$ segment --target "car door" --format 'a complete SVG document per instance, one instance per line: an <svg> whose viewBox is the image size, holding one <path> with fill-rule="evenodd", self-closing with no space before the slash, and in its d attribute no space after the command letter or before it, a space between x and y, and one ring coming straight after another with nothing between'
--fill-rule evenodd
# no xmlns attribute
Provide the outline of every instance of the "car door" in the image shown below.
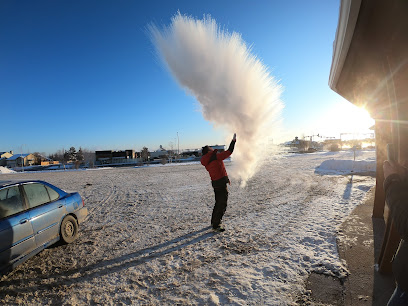
<svg viewBox="0 0 408 306"><path fill-rule="evenodd" d="M26 196L28 207L28 211L34 233L37 246L40 246L58 237L59 235L60 224L62 217L65 213L64 199L59 199L59 194L47 186L41 183L31 183L22 185Z"/></svg>
<svg viewBox="0 0 408 306"><path fill-rule="evenodd" d="M0 270L27 254L36 248L36 245L32 227L30 222L28 213L25 208L19 187L17 185L0 189Z"/></svg>

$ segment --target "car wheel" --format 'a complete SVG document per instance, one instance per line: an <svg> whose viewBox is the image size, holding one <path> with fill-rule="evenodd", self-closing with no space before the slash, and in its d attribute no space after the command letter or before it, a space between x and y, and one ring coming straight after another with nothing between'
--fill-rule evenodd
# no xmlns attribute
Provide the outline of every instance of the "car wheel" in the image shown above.
<svg viewBox="0 0 408 306"><path fill-rule="evenodd" d="M60 231L63 242L68 244L74 241L78 236L78 224L76 220L73 216L69 215L62 220L61 227Z"/></svg>

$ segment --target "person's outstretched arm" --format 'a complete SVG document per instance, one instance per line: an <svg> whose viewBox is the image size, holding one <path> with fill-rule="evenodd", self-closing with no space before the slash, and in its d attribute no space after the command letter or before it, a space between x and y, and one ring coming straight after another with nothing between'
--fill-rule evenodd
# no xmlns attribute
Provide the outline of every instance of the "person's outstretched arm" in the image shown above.
<svg viewBox="0 0 408 306"><path fill-rule="evenodd" d="M236 141L236 133L234 133L233 138L231 141L230 145L229 146L228 151L230 151L232 155L232 153L233 153Z"/></svg>
<svg viewBox="0 0 408 306"><path fill-rule="evenodd" d="M233 152L235 147L236 139L236 134L234 133L233 139L232 139L228 149L226 149L228 150L217 154L217 159L219 160L223 160L229 157Z"/></svg>

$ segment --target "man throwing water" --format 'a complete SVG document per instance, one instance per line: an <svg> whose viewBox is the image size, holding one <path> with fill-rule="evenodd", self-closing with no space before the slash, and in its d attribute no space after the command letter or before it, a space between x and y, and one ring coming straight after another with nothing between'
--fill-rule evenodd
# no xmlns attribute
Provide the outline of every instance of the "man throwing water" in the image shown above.
<svg viewBox="0 0 408 306"><path fill-rule="evenodd" d="M215 195L215 205L212 213L211 224L214 230L221 232L225 230L221 223L222 218L226 210L227 205L228 195L227 183L230 183L223 161L225 159L229 157L233 152L235 146L236 140L236 134L234 134L233 138L229 146L228 150L220 153L218 153L218 150L214 150L207 145L202 148L202 154L201 163L206 169L209 173L214 191Z"/></svg>

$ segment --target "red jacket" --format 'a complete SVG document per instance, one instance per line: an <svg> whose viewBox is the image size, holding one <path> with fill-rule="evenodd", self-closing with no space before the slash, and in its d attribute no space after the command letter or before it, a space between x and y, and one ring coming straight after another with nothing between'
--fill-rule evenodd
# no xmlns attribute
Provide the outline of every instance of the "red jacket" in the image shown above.
<svg viewBox="0 0 408 306"><path fill-rule="evenodd" d="M228 150L220 153L217 152L217 150L213 150L202 156L201 161L201 163L206 169L208 171L212 181L214 181L218 180L227 176L227 173L224 165L223 160L227 158L233 153Z"/></svg>

